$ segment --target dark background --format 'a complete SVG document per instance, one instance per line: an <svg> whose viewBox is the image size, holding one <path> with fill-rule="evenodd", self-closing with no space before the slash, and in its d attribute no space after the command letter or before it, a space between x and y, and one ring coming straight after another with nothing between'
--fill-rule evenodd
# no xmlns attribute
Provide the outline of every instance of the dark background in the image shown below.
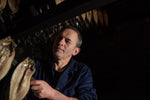
<svg viewBox="0 0 150 100"><path fill-rule="evenodd" d="M108 12L110 24L110 26L106 28L102 28L101 31L95 29L95 27L88 30L85 36L85 42L82 53L80 59L86 63L90 66L93 72L94 80L95 87L97 88L97 92L100 100L149 100L150 94L149 81L148 83L149 77L149 47L150 49L149 42L150 42L149 37L150 30L149 15L147 15L149 11L148 2L139 0L137 1L129 1L120 3L119 5L114 7L108 6L105 8Z"/></svg>

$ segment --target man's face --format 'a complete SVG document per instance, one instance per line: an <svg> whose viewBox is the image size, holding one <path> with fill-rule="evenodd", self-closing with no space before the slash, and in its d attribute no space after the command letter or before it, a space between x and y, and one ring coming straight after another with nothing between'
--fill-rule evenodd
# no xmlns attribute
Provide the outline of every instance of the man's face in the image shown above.
<svg viewBox="0 0 150 100"><path fill-rule="evenodd" d="M55 38L53 46L53 52L54 56L58 58L59 59L63 59L70 58L73 56L71 55L75 55L78 54L79 48L76 47L77 39L78 41L78 36L76 32L74 30L70 29L65 29L62 33L58 33L60 34Z"/></svg>

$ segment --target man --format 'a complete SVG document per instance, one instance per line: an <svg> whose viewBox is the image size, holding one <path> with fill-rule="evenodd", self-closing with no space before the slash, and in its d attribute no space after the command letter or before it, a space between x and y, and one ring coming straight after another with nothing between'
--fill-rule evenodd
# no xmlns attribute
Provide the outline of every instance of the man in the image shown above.
<svg viewBox="0 0 150 100"><path fill-rule="evenodd" d="M31 100L40 99L40 98L45 99L43 98L50 100L97 100L96 90L93 87L93 83L92 74L90 68L86 65L82 63L78 62L71 57L77 55L80 51L80 47L82 43L82 38L79 31L75 28L70 26L67 27L63 28L60 32L56 37L54 41L52 51L53 57L47 62L49 63L40 63L39 61L35 61L36 65L36 72L34 75L35 80L31 81L31 87L32 93L29 94L32 94L28 96Z"/></svg>

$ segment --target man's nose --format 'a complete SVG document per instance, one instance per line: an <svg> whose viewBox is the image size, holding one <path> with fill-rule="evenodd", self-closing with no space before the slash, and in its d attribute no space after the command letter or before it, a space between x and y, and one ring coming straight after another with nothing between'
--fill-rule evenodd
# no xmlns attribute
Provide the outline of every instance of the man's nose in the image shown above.
<svg viewBox="0 0 150 100"><path fill-rule="evenodd" d="M64 45L64 39L63 38L59 40L59 45Z"/></svg>

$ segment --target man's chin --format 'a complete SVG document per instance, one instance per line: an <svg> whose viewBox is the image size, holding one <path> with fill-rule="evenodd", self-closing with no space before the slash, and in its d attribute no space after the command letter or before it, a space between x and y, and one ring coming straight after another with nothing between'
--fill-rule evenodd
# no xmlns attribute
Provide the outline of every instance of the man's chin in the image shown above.
<svg viewBox="0 0 150 100"><path fill-rule="evenodd" d="M56 52L55 55L55 57L59 58L59 57L63 56L61 52Z"/></svg>

